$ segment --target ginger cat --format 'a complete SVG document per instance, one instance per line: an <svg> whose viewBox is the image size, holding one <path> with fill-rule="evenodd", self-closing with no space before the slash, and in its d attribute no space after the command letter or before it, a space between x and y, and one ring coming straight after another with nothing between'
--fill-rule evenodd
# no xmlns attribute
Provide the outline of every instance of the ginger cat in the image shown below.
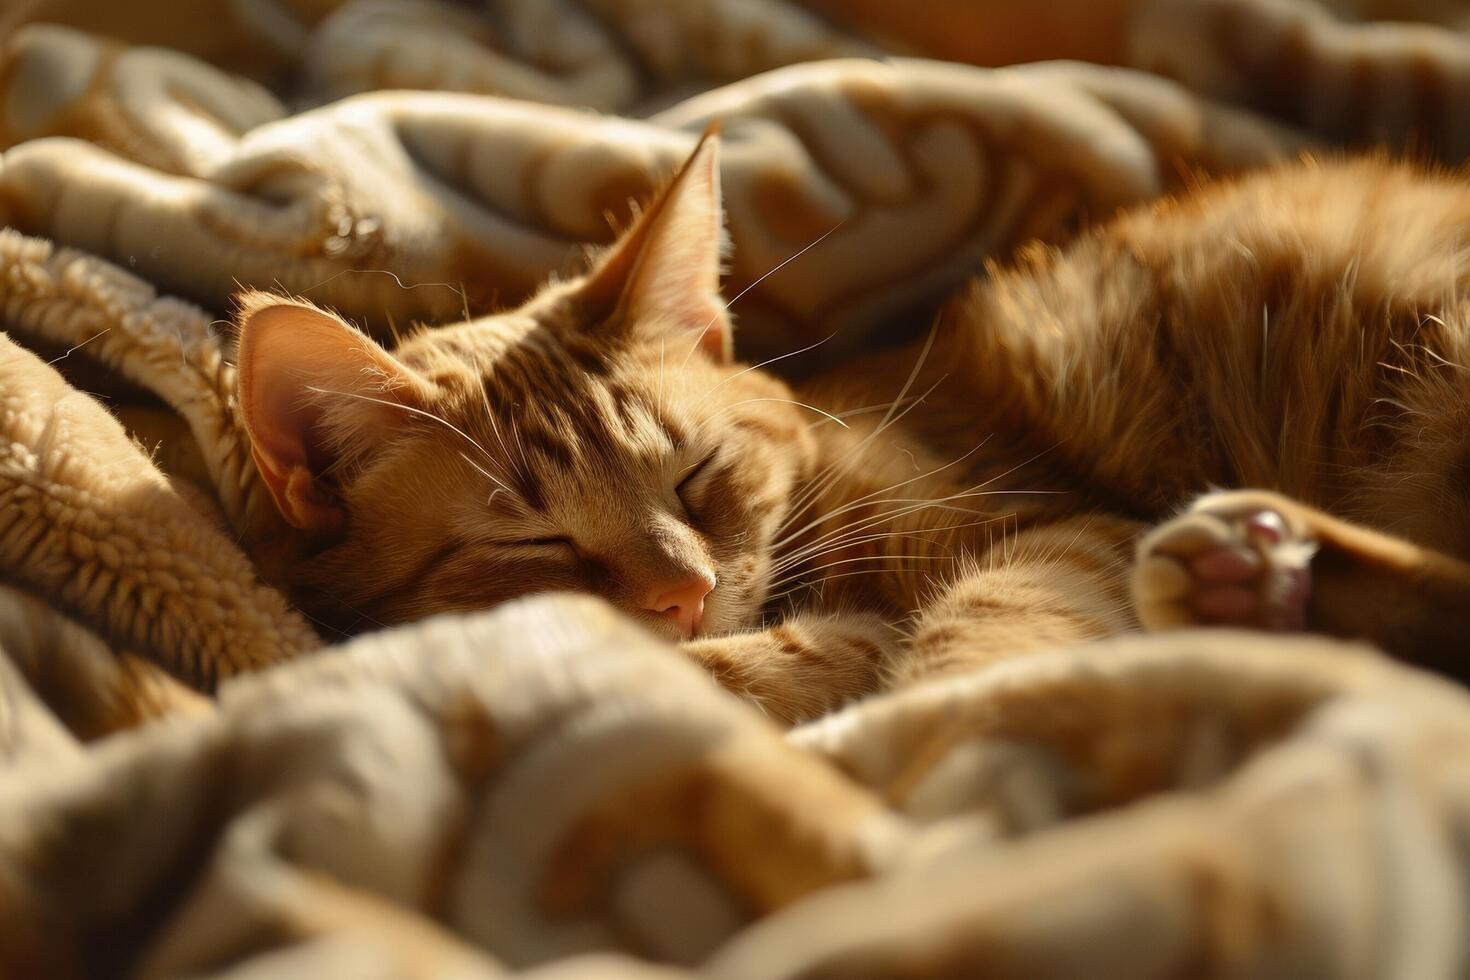
<svg viewBox="0 0 1470 980"><path fill-rule="evenodd" d="M1038 249L957 296L923 341L868 356L796 387L732 359L731 322L717 288L723 241L717 139L706 138L663 194L584 277L551 284L518 310L414 334L391 353L332 314L297 300L253 292L240 300L239 402L261 477L305 548L278 583L317 621L346 633L553 589L595 592L675 641L725 685L790 723L871 691L1035 649L1134 629L1209 624L1316 630L1371 639L1404 657L1450 669L1470 591L1470 537L1470 308L1459 298L1470 277L1470 186L1381 161L1294 165L1128 214L1059 251ZM1205 493L1212 487L1265 487L1277 492Z"/></svg>

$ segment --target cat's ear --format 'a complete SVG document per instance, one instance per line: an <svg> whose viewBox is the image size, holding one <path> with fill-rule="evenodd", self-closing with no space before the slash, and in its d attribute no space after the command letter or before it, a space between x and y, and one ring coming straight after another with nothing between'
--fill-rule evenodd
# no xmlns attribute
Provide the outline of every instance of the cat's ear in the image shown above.
<svg viewBox="0 0 1470 980"><path fill-rule="evenodd" d="M718 136L714 130L707 132L667 188L655 199L588 277L579 292L583 301L618 323L647 336L694 344L718 361L729 361L733 353L731 322L719 290L720 268L726 244L721 199Z"/></svg>
<svg viewBox="0 0 1470 980"><path fill-rule="evenodd" d="M431 385L368 337L339 318L308 303L254 291L239 297L238 393L242 413L259 473L286 522L317 536L339 533L346 517L328 474L336 465L359 456L403 423L413 409L422 407L432 390Z"/></svg>

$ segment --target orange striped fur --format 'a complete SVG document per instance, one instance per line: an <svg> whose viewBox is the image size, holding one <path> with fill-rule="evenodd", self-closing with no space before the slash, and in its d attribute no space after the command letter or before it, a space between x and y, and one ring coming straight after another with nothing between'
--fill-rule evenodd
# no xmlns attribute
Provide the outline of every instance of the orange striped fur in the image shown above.
<svg viewBox="0 0 1470 980"><path fill-rule="evenodd" d="M721 243L716 144L712 139L588 276L552 284L519 310L414 334L389 353L329 314L297 300L253 294L241 303L241 403L264 479L306 545L281 584L316 619L348 632L560 588L598 594L676 640L721 682L787 722L809 717L881 687L1138 627L1129 577L1138 535L1212 487L1263 487L1291 530L1316 548L1310 627L1374 639L1405 655L1457 669L1442 656L1470 594L1470 330L1469 189L1462 179L1377 160L1298 164L1130 213L1059 250L1038 248L957 296L931 333L909 347L874 353L796 386L730 359L729 319L716 292ZM648 603L651 588L689 579L712 582L693 637Z"/></svg>

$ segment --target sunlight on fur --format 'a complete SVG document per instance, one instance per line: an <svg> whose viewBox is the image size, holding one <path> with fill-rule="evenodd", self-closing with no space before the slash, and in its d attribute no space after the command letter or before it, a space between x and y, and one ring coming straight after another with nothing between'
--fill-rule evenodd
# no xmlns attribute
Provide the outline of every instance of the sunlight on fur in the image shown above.
<svg viewBox="0 0 1470 980"><path fill-rule="evenodd" d="M559 589L598 594L682 647L721 682L784 722L812 717L863 694L1004 657L1135 629L1220 624L1368 636L1407 658L1431 661L1453 630L1452 611L1470 597L1470 512L1466 509L1469 335L1462 298L1470 195L1449 179L1376 160L1300 163L1122 216L1061 250L1038 247L957 297L922 338L794 385L733 358L732 319L718 286L723 249L718 137L708 136L665 190L584 276L550 284L519 309L408 335L390 352L332 313L297 299L250 292L239 299L239 396L256 463L284 520L300 534L300 552L275 577L318 624L342 634ZM1216 486L1276 491L1200 504L1175 520L1175 511Z"/></svg>

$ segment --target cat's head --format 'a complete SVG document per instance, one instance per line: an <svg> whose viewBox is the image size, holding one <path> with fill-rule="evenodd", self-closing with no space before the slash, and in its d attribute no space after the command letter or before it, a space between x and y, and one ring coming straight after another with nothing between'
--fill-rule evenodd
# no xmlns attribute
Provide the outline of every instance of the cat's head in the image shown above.
<svg viewBox="0 0 1470 980"><path fill-rule="evenodd" d="M444 611L481 608L528 593L565 589L597 593L669 636L697 635L744 627L758 614L770 583L773 539L813 455L806 424L783 382L732 361L731 324L717 288L723 238L717 142L710 137L621 239L580 279L553 284L516 311L417 333L390 352L334 315L300 301L259 293L242 296L239 320L239 403L259 472L284 519L310 543L283 583L314 617L345 629L405 621Z"/></svg>

